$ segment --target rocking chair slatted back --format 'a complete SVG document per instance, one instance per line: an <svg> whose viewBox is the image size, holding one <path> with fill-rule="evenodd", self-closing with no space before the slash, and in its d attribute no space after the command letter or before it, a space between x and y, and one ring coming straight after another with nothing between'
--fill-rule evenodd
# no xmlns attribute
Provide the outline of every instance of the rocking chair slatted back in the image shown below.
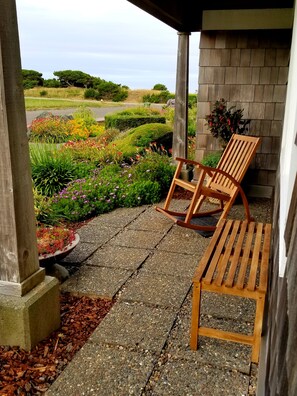
<svg viewBox="0 0 297 396"><path fill-rule="evenodd" d="M217 168L225 172L230 176L232 176L240 184L249 166L257 148L260 143L260 139L253 137L234 134L231 138L217 166ZM212 189L228 193L236 189L236 187L227 176L216 172L209 182L208 187L212 188Z"/></svg>

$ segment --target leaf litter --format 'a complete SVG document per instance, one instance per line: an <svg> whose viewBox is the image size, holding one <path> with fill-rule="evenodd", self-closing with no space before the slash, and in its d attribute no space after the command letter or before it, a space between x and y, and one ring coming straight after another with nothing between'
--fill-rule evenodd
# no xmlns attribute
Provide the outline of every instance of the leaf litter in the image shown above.
<svg viewBox="0 0 297 396"><path fill-rule="evenodd" d="M69 293L61 293L61 325L59 329L51 334L47 339L42 341L34 348L28 352L19 347L0 346L0 396L22 396L41 395L45 393L50 386L73 358L78 351L85 343L92 333L110 310L114 302L113 301L97 298L91 298L86 296L80 297L72 295Z"/></svg>

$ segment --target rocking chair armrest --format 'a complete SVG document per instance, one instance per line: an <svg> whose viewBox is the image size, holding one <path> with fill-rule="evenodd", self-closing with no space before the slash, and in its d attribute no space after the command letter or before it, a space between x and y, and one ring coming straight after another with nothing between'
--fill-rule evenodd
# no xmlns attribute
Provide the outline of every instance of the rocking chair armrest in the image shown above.
<svg viewBox="0 0 297 396"><path fill-rule="evenodd" d="M247 221L251 221L252 218L251 217L249 208L248 201L243 189L242 189L241 185L236 179L226 172L217 168L212 168L212 169L214 172L214 174L217 173L224 175L226 177L237 187L243 202L245 211L246 213L246 218L249 220Z"/></svg>
<svg viewBox="0 0 297 396"><path fill-rule="evenodd" d="M192 160L180 157L176 157L175 160L181 162L189 164L196 166L202 165L199 162Z"/></svg>
<svg viewBox="0 0 297 396"><path fill-rule="evenodd" d="M204 165L196 161L184 158L178 157L176 157L175 160L180 162L192 165L196 166L195 167L203 169L210 177L213 175L213 171L217 170L215 169L217 168L212 168Z"/></svg>

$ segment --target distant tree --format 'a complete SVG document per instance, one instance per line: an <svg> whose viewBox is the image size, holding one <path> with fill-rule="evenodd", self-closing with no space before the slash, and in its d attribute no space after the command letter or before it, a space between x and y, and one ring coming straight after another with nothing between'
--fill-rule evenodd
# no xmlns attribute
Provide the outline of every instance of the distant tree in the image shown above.
<svg viewBox="0 0 297 396"><path fill-rule="evenodd" d="M128 95L128 90L120 85L121 84L116 84L112 82L109 82L99 78L94 78L94 87L86 89L84 96L86 98L92 98L98 100L104 100L117 102L122 101L126 99Z"/></svg>
<svg viewBox="0 0 297 396"><path fill-rule="evenodd" d="M103 80L104 79L97 79L94 85L94 87L98 93L97 98L99 99L117 101L115 102L121 101L127 98L128 94L128 90L124 88L119 84L116 84L112 82Z"/></svg>
<svg viewBox="0 0 297 396"><path fill-rule="evenodd" d="M72 86L88 88L93 86L93 81L94 77L81 71L63 70L65 71L56 71L53 73L59 80L62 87Z"/></svg>
<svg viewBox="0 0 297 396"><path fill-rule="evenodd" d="M174 97L174 95L170 93L166 90L167 91L162 91L159 93L148 94L143 96L141 100L145 103L166 103L169 99L173 99Z"/></svg>
<svg viewBox="0 0 297 396"><path fill-rule="evenodd" d="M57 79L45 79L43 83L43 86L49 88L57 88L61 87L61 84L59 80Z"/></svg>
<svg viewBox="0 0 297 396"><path fill-rule="evenodd" d="M22 72L23 83L23 87L24 89L28 89L33 88L37 86L43 86L43 82L44 80L42 77L42 73L39 72L34 70L23 69Z"/></svg>
<svg viewBox="0 0 297 396"><path fill-rule="evenodd" d="M163 84L155 84L153 88L153 90L167 91L167 87Z"/></svg>

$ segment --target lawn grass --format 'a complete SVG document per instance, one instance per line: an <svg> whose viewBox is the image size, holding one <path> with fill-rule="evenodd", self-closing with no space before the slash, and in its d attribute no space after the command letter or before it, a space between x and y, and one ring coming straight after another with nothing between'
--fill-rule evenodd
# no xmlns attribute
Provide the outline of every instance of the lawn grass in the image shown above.
<svg viewBox="0 0 297 396"><path fill-rule="evenodd" d="M84 98L84 93L85 89L76 87L60 88L35 87L35 88L30 89L26 89L24 92L25 97L36 97L40 98L42 96L41 92L43 92L43 95L49 98L71 99L79 99L83 100ZM44 95L44 92L46 92L46 95Z"/></svg>
<svg viewBox="0 0 297 396"><path fill-rule="evenodd" d="M85 89L83 88L72 87L64 88L56 88L36 87L24 91L26 110L42 110L53 109L74 108L86 105L93 107L118 106L122 104L119 102L104 102L93 100L85 100L84 95ZM155 93L159 91L137 89L139 90L128 90L128 97L124 103L138 103L143 104L142 99L144 95Z"/></svg>
<svg viewBox="0 0 297 396"><path fill-rule="evenodd" d="M54 109L73 108L77 108L86 105L90 107L103 107L119 106L121 103L109 102L105 102L105 103L94 101L78 100L74 100L54 98L31 98L25 97L25 104L26 110L39 110Z"/></svg>

